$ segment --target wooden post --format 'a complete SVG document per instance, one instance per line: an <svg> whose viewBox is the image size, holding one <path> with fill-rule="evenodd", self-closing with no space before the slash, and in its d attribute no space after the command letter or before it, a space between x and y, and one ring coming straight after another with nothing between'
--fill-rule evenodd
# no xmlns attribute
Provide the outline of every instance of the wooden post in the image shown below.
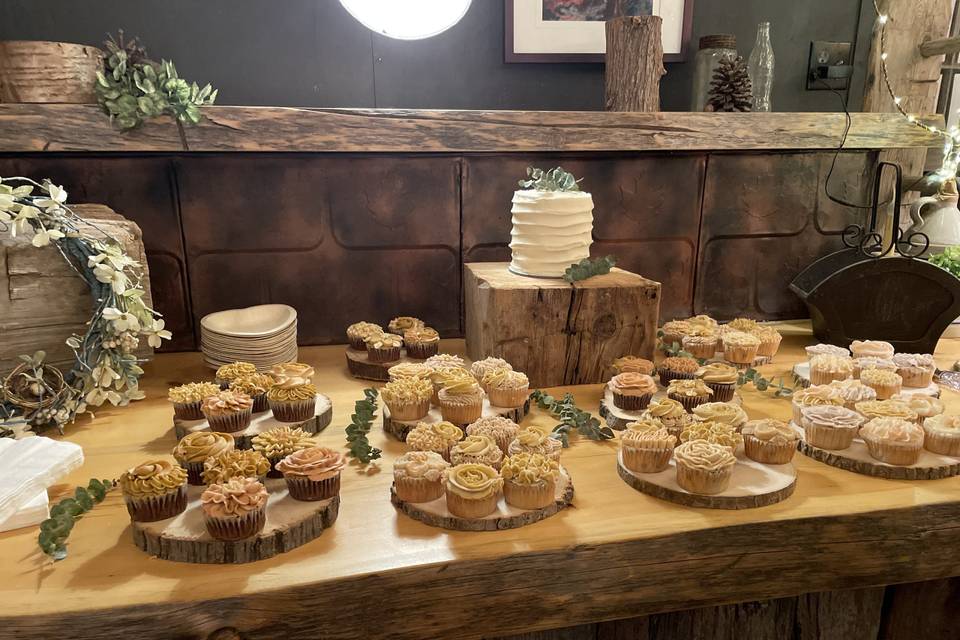
<svg viewBox="0 0 960 640"><path fill-rule="evenodd" d="M71 43L36 41L0 41L0 103L52 103L91 104L97 102L94 90L97 71L101 69L103 52L96 47Z"/></svg>
<svg viewBox="0 0 960 640"><path fill-rule="evenodd" d="M661 36L662 20L659 16L617 17L606 22L605 108L609 111L660 111L659 89L661 76L665 74Z"/></svg>

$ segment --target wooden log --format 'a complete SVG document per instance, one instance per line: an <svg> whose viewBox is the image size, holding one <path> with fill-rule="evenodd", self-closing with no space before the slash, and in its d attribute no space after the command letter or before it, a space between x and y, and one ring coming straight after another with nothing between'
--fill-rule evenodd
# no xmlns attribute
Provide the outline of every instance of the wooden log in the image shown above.
<svg viewBox="0 0 960 640"><path fill-rule="evenodd" d="M949 37L945 38L931 39L923 41L919 46L920 56L929 57L944 55L948 55L960 52L960 37Z"/></svg>
<svg viewBox="0 0 960 640"><path fill-rule="evenodd" d="M531 388L603 382L613 360L624 355L632 354L652 359L659 313L660 284L632 273L615 268L608 274L569 284L560 279L536 278L509 273L506 263L471 263L465 265L465 306L467 353L472 360L493 356L502 357L529 376Z"/></svg>
<svg viewBox="0 0 960 640"><path fill-rule="evenodd" d="M817 447L804 440L799 441L798 449L801 453L817 461L852 472L882 478L904 480L932 480L950 477L960 474L960 459L943 456L922 449L918 463L909 466L891 465L875 459L870 455L864 442L856 438L850 448L842 450L828 450Z"/></svg>
<svg viewBox="0 0 960 640"><path fill-rule="evenodd" d="M98 102L94 91L97 71L103 69L102 51L94 46L60 42L34 41L0 41L0 103L67 103L88 104Z"/></svg>
<svg viewBox="0 0 960 640"><path fill-rule="evenodd" d="M418 420L410 421L398 421L391 418L389 408L384 405L382 409L382 424L384 432L405 443L410 430L414 428L419 422L435 423L443 420L439 407L432 407L426 416ZM520 407L515 408L499 407L490 404L488 400L483 400L482 417L491 417L502 416L518 423L529 413L530 405L529 399ZM468 425L457 425L464 428Z"/></svg>
<svg viewBox="0 0 960 640"><path fill-rule="evenodd" d="M606 22L605 110L610 111L660 111L660 77L666 73L663 63L663 51L661 35L662 19L658 16L632 16L615 18Z"/></svg>
<svg viewBox="0 0 960 640"><path fill-rule="evenodd" d="M369 359L367 352L347 347L345 350L347 366L351 376L360 379L384 382L389 380L389 369L397 364L422 362L423 361L407 357L405 349L401 349L401 357L397 360L389 362L376 362Z"/></svg>

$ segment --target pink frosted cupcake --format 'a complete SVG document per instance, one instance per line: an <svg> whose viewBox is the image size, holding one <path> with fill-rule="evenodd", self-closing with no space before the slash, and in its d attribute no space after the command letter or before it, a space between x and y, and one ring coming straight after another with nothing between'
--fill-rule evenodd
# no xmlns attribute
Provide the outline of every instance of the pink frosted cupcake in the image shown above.
<svg viewBox="0 0 960 640"><path fill-rule="evenodd" d="M874 418L861 427L860 436L866 444L871 456L885 463L896 465L909 465L916 464L923 446L924 431L918 424L897 418Z"/></svg>
<svg viewBox="0 0 960 640"><path fill-rule="evenodd" d="M226 541L236 541L252 537L261 531L265 525L268 494L264 485L254 478L242 478L238 477L221 484L213 484L207 487L201 495L201 507L207 532L215 539Z"/></svg>
<svg viewBox="0 0 960 640"><path fill-rule="evenodd" d="M911 388L925 388L931 384L936 370L936 364L931 354L902 354L894 354L893 361L897 367L897 373L902 377L903 386Z"/></svg>
<svg viewBox="0 0 960 640"><path fill-rule="evenodd" d="M317 446L297 451L287 456L277 464L277 470L282 473L292 498L303 501L316 501L329 499L339 495L341 471L347 465L344 456L340 453L329 448Z"/></svg>
<svg viewBox="0 0 960 640"><path fill-rule="evenodd" d="M608 383L608 387L612 393L615 406L625 410L636 411L645 409L658 389L656 382L651 376L637 373L627 373L616 374Z"/></svg>
<svg viewBox="0 0 960 640"><path fill-rule="evenodd" d="M206 398L202 404L201 409L209 424L211 430L226 433L232 433L244 430L251 424L253 401L247 394L226 390Z"/></svg>

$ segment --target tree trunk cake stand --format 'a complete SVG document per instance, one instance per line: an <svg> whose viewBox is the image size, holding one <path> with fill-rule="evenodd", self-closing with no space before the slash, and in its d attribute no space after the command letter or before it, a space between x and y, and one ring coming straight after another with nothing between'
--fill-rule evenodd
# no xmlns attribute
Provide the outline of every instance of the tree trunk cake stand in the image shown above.
<svg viewBox="0 0 960 640"><path fill-rule="evenodd" d="M622 454L618 451L617 466L619 475L632 488L660 499L691 507L735 510L768 506L786 499L793 493L796 486L796 471L792 463L781 465L765 465L744 457L738 456L728 488L719 494L708 495L689 493L676 483L676 462L672 458L666 470L656 473L635 473L623 465Z"/></svg>
<svg viewBox="0 0 960 640"><path fill-rule="evenodd" d="M383 424L383 430L404 443L409 432L420 422L435 423L443 420L439 407L432 406L427 415L419 420L407 421L401 421L391 420L389 409L385 404L382 408ZM490 404L486 397L483 401L482 417L493 417L502 416L518 423L529 413L530 402L528 398L521 407L515 408L498 407ZM456 425L462 428L467 425Z"/></svg>
<svg viewBox="0 0 960 640"><path fill-rule="evenodd" d="M810 376L810 365L808 361L798 363L793 367L792 372L794 381L805 389L811 385ZM939 398L941 394L940 386L935 382L932 382L929 386L921 388L902 387L901 392L902 395L908 395L919 394Z"/></svg>
<svg viewBox="0 0 960 640"><path fill-rule="evenodd" d="M271 411L267 411L253 414L250 425L245 429L231 434L235 440L236 449L252 449L252 439L257 435L281 426L288 426L292 428L299 428L310 434L315 434L320 432L329 425L332 419L332 401L325 395L317 394L315 413L313 417L303 422L297 423L281 422L274 417ZM176 438L179 440L189 433L210 430L209 423L205 420L182 420L174 417L174 427Z"/></svg>
<svg viewBox="0 0 960 640"><path fill-rule="evenodd" d="M520 509L507 504L501 495L497 508L492 514L478 519L467 519L454 516L447 509L445 496L427 503L413 503L405 502L397 498L394 488L391 485L391 501L398 510L410 517L431 526L447 529L465 531L492 531L517 528L540 521L557 513L571 504L574 493L574 488L568 471L561 465L559 478L555 488L555 501L546 507L533 510Z"/></svg>
<svg viewBox="0 0 960 640"><path fill-rule="evenodd" d="M393 366L403 363L422 363L423 359L416 359L408 357L405 349L401 349L401 358L390 362L374 362L369 359L366 351L354 349L348 346L346 350L346 360L350 374L355 378L384 382L389 380L388 370Z"/></svg>
<svg viewBox="0 0 960 640"><path fill-rule="evenodd" d="M603 397L601 399L599 407L599 415L605 419L607 426L615 430L626 430L627 424L638 420L645 410L626 410L615 406L612 392L609 388L605 388ZM734 398L727 403L742 406L742 398L738 392L734 392ZM667 397L665 388L660 388L651 401Z"/></svg>
<svg viewBox="0 0 960 640"><path fill-rule="evenodd" d="M339 496L327 500L310 502L296 500L290 497L283 479L268 479L264 482L269 494L266 510L266 521L263 530L254 536L240 541L223 541L214 539L206 531L200 499L204 486L188 486L188 505L185 511L175 517L155 522L132 522L134 544L149 554L165 560L206 564L237 564L266 559L298 547L316 538L337 520L340 500Z"/></svg>

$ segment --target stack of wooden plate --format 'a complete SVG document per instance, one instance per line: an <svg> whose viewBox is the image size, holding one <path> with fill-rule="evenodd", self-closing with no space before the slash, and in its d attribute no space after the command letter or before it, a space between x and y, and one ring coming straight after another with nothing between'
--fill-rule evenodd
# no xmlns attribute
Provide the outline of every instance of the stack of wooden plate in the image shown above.
<svg viewBox="0 0 960 640"><path fill-rule="evenodd" d="M295 309L287 305L271 304L212 313L201 319L201 350L207 365L215 369L222 365L237 361L251 362L260 370L266 370L275 364L297 360L297 314Z"/></svg>

